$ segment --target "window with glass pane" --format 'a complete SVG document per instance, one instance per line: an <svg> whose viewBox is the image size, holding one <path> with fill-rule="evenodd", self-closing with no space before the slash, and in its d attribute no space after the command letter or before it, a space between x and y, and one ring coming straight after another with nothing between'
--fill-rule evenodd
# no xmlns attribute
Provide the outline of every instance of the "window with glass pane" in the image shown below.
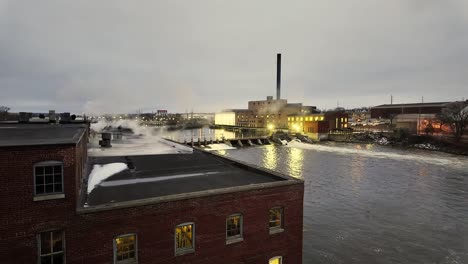
<svg viewBox="0 0 468 264"><path fill-rule="evenodd" d="M64 245L63 232L59 230L56 231L46 232L40 234L39 250L40 254L40 259L39 263L44 264L60 264L64 263Z"/></svg>
<svg viewBox="0 0 468 264"><path fill-rule="evenodd" d="M135 263L137 258L136 251L137 253L136 244L136 236L135 234L131 234L129 235L125 235L117 237L114 242L115 252L115 262L118 263L128 263L134 261Z"/></svg>
<svg viewBox="0 0 468 264"><path fill-rule="evenodd" d="M237 215L232 215L227 218L226 223L226 233L227 239L239 238L242 237L242 216L239 214L235 214Z"/></svg>
<svg viewBox="0 0 468 264"><path fill-rule="evenodd" d="M269 264L282 264L282 257L280 256L276 256L278 257L274 257L269 260Z"/></svg>
<svg viewBox="0 0 468 264"><path fill-rule="evenodd" d="M48 165L36 165L34 169L35 185L35 194L37 195L57 193L63 193L63 186L62 179L63 181L62 168L62 164L58 163Z"/></svg>
<svg viewBox="0 0 468 264"><path fill-rule="evenodd" d="M282 226L282 221L283 209L279 207L275 208L273 208L269 210L269 225L270 229L277 228L281 228Z"/></svg>
<svg viewBox="0 0 468 264"><path fill-rule="evenodd" d="M189 224L184 224L180 225L175 228L175 240L176 252L178 252L195 249L194 248L194 224L192 223L187 223Z"/></svg>

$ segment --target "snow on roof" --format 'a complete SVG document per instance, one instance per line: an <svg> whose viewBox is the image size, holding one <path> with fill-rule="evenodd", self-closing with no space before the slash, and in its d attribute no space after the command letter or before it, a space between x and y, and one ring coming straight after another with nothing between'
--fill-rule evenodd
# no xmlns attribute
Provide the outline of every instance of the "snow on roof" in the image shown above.
<svg viewBox="0 0 468 264"><path fill-rule="evenodd" d="M88 185L87 192L88 194L98 185L105 180L111 176L116 174L127 169L129 169L128 168L127 164L118 162L119 163L111 163L102 165L98 164L95 164L89 176L88 181Z"/></svg>

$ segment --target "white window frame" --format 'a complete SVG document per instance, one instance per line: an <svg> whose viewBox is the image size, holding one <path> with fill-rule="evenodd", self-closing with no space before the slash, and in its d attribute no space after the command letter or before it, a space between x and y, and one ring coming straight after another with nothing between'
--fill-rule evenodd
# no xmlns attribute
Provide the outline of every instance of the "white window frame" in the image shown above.
<svg viewBox="0 0 468 264"><path fill-rule="evenodd" d="M123 264L138 263L138 237L136 233L128 233L126 234L120 235L113 238L113 263L116 264ZM117 261L117 250L116 239L125 237L129 237L127 236L134 236L135 238L135 249L134 247L135 255L135 259L130 259L119 261Z"/></svg>
<svg viewBox="0 0 468 264"><path fill-rule="evenodd" d="M43 231L38 234L37 235L37 248L38 256L37 263L40 264L41 264L41 257L44 256L50 256L58 254L63 254L63 263L66 263L66 257L65 238L65 234L64 230L60 229L53 229L49 230ZM41 234L48 233L48 235L56 231L60 231L62 235L62 251L49 253L42 255L41 250L42 249ZM53 245L51 245L51 250L53 250Z"/></svg>
<svg viewBox="0 0 468 264"><path fill-rule="evenodd" d="M273 261L277 259L279 260L279 264L282 264L283 262L283 257L281 256L277 256L273 257L269 259L269 264L271 260L272 261Z"/></svg>
<svg viewBox="0 0 468 264"><path fill-rule="evenodd" d="M190 253L195 252L196 241L196 237L195 228L196 230L195 223L193 222L188 222L177 225L174 229L174 246L175 256L183 255L186 254ZM192 225L192 248L182 249L178 249L177 246L177 234L176 229L179 227L186 226L188 225Z"/></svg>
<svg viewBox="0 0 468 264"><path fill-rule="evenodd" d="M239 213L235 213L237 214L232 214L227 217L226 220L226 244L229 244L238 242L243 241L243 215ZM240 234L238 235L232 236L228 236L228 221L231 217L235 217L238 216L240 217Z"/></svg>
<svg viewBox="0 0 468 264"><path fill-rule="evenodd" d="M273 234L285 231L284 230L284 207L280 206L276 206L271 208L268 210L268 221L269 233L272 234ZM275 209L280 209L281 213L280 224L279 226L270 227L270 210L274 210Z"/></svg>
<svg viewBox="0 0 468 264"><path fill-rule="evenodd" d="M46 161L35 163L33 166L33 178L34 186L33 184L34 201L39 201L43 200L56 199L65 198L64 189L64 169L63 162L61 161L56 161L52 160L50 161ZM45 193L45 189L44 188L44 193L38 194L36 192L36 167L47 167L50 166L61 166L61 179L62 191L60 192Z"/></svg>

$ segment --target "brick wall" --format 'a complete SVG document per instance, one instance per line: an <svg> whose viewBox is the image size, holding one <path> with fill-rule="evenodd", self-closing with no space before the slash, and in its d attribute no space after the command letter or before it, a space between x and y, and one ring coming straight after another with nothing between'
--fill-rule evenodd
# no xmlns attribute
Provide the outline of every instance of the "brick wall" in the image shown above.
<svg viewBox="0 0 468 264"><path fill-rule="evenodd" d="M292 185L197 198L136 207L81 214L76 213L76 195L81 185L82 166L86 158L86 142L81 141L78 145L23 147L0 148L0 173L2 181L0 188L0 255L1 263L37 263L37 235L41 232L53 229L62 229L65 233L66 260L67 264L80 263L113 263L113 238L123 234L136 233L138 237L138 253L139 263L268 263L268 259L274 256L284 256L284 263L301 264L302 258L303 183ZM38 162L48 160L63 160L65 199L34 202L33 165ZM195 222L195 253L174 257L174 226L186 222ZM244 241L226 245L226 216L240 212L243 216L243 229ZM270 236L268 226L269 214L268 209L281 205L284 209L284 231Z"/></svg>
<svg viewBox="0 0 468 264"><path fill-rule="evenodd" d="M303 184L294 185L257 190L163 203L153 205L82 214L77 214L57 204L55 208L48 208L47 214L37 213L44 206L50 206L49 202L37 202L35 209L36 215L27 221L8 222L9 230L2 230L8 234L6 242L2 236L0 256L5 263L35 263L37 256L36 233L50 229L59 228L65 231L67 263L113 263L113 238L121 234L136 233L138 237L138 263L268 263L268 258L279 255L284 257L284 263L302 264L302 216ZM195 222L195 241L196 248L195 253L174 257L174 226L186 222ZM243 215L244 241L229 245L225 245L225 221L227 216L238 212ZM284 232L270 235L268 225L268 209L276 206L284 206ZM16 236L16 232L25 232L20 236ZM17 217L30 217L23 214Z"/></svg>
<svg viewBox="0 0 468 264"><path fill-rule="evenodd" d="M81 215L77 216L65 231L67 238L67 263L111 263L113 258L112 238L126 233L136 233L138 237L138 253L139 263L268 263L269 258L277 255L284 256L284 263L291 263L298 264L302 263L302 216L303 184L251 191L157 204L149 206L115 210ZM174 227L184 222L195 222L196 252L174 257ZM244 241L237 243L226 245L226 216L239 212L243 215ZM268 225L269 216L268 209L277 206L284 206L284 232L270 235Z"/></svg>

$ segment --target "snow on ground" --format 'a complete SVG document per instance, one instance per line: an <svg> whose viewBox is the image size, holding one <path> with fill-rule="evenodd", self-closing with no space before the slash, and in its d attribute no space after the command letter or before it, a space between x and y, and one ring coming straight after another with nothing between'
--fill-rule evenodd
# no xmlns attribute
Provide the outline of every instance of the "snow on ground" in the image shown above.
<svg viewBox="0 0 468 264"><path fill-rule="evenodd" d="M100 164L95 164L89 176L88 181L88 188L87 190L88 194L98 185L105 180L111 176L127 169L129 169L128 168L127 164L123 163L108 163L110 164L98 165Z"/></svg>
<svg viewBox="0 0 468 264"><path fill-rule="evenodd" d="M223 143L217 143L215 144L211 144L207 145L205 149L203 150L210 151L223 150L232 149L236 149L236 148Z"/></svg>

